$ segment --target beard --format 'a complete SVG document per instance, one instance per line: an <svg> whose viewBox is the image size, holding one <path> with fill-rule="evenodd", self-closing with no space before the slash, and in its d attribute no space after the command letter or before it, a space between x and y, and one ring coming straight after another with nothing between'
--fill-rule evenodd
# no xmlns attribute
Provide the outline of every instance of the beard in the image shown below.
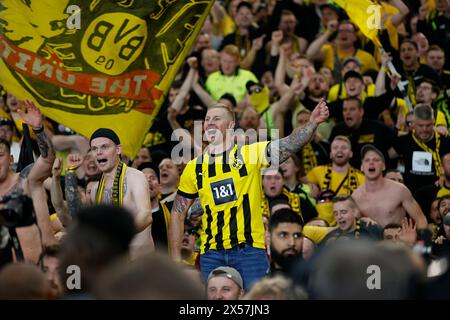
<svg viewBox="0 0 450 320"><path fill-rule="evenodd" d="M294 265L296 264L296 262L302 259L302 255L301 252L296 255L289 255L287 256L282 253L280 253L271 246L271 259L273 263L281 267L282 271L286 273L289 273Z"/></svg>

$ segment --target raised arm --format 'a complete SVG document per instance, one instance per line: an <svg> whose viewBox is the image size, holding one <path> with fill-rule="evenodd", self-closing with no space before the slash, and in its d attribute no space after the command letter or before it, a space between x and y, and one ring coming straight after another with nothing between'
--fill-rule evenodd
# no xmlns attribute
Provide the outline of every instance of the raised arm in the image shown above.
<svg viewBox="0 0 450 320"><path fill-rule="evenodd" d="M391 0L391 4L395 6L399 11L399 12L391 17L391 21L393 25L397 27L409 13L410 11L408 7L408 6L405 5L402 0Z"/></svg>
<svg viewBox="0 0 450 320"><path fill-rule="evenodd" d="M69 214L67 204L64 200L60 181L62 166L61 159L57 158L54 163L52 170L52 174L50 194L51 196L51 202L57 214L59 219L64 226L68 226L71 222L71 218Z"/></svg>
<svg viewBox="0 0 450 320"><path fill-rule="evenodd" d="M89 150L89 141L84 137L80 135L72 135L68 136L62 135L54 135L51 140L55 150L71 150L71 152L75 152L75 151L79 153L83 156L87 154Z"/></svg>
<svg viewBox="0 0 450 320"><path fill-rule="evenodd" d="M70 216L74 218L81 207L81 202L79 193L78 188L76 171L81 165L83 161L82 155L77 154L69 154L66 161L67 169L65 177L65 194L68 208Z"/></svg>
<svg viewBox="0 0 450 320"><path fill-rule="evenodd" d="M294 78L289 88L286 92L281 98L281 99L273 104L272 115L275 128L279 130L279 136L280 138L284 137L284 127L285 115L292 103L292 100L295 94L300 94L305 88L303 83L298 78Z"/></svg>
<svg viewBox="0 0 450 320"><path fill-rule="evenodd" d="M426 229L428 225L427 220L420 207L414 198L409 190L405 187L404 187L402 191L402 205L403 207L411 218L415 221L418 230L419 229Z"/></svg>
<svg viewBox="0 0 450 320"><path fill-rule="evenodd" d="M313 111L311 115L309 123L304 127L294 129L292 133L288 136L271 143L271 159L272 164L280 164L289 158L290 154L298 152L301 148L313 138L315 130L319 124L327 120L329 116L329 111L325 101L322 98Z"/></svg>
<svg viewBox="0 0 450 320"><path fill-rule="evenodd" d="M321 51L322 46L326 43L327 43L330 37L333 33L337 31L338 25L338 21L334 20L333 20L328 23L326 31L311 43L306 52L306 56L312 61L322 61L323 57L323 55Z"/></svg>
<svg viewBox="0 0 450 320"><path fill-rule="evenodd" d="M44 180L51 176L51 172L54 160L55 160L55 153L51 142L48 136L45 132L43 124L43 118L40 111L36 105L31 101L27 100L23 102L23 109L18 109L18 113L25 123L31 127L36 136L40 153L40 157L36 161L28 176L28 180L32 183L38 182L42 184Z"/></svg>
<svg viewBox="0 0 450 320"><path fill-rule="evenodd" d="M257 52L263 47L263 41L265 37L264 33L263 35L259 37L254 39L252 42L252 46L250 50L241 62L240 66L244 69L250 70L255 60Z"/></svg>
<svg viewBox="0 0 450 320"><path fill-rule="evenodd" d="M173 108L174 109L178 112L183 108L184 102L192 87L193 80L195 71L194 68L191 67L179 91L179 92L173 102L170 106L169 108ZM195 59L196 62L196 57L190 57L187 61L190 66L191 64L190 60L191 61Z"/></svg>
<svg viewBox="0 0 450 320"><path fill-rule="evenodd" d="M170 240L170 253L172 257L175 261L181 261L181 245L183 237L184 229L184 223L189 207L193 204L194 199L190 199L183 196L177 193L173 205L170 220L169 236Z"/></svg>

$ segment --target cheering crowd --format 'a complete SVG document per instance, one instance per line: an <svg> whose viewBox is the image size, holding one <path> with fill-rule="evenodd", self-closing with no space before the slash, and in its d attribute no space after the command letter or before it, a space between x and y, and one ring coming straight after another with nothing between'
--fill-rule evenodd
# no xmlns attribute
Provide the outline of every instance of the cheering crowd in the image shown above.
<svg viewBox="0 0 450 320"><path fill-rule="evenodd" d="M335 3L324 0L215 1L196 41L167 96L136 157L122 153L121 139L111 128L99 128L88 138L42 115L36 103L11 94L3 82L0 107L0 299L450 299L450 0L381 0L377 39L367 38L359 28L370 16L351 17Z"/></svg>

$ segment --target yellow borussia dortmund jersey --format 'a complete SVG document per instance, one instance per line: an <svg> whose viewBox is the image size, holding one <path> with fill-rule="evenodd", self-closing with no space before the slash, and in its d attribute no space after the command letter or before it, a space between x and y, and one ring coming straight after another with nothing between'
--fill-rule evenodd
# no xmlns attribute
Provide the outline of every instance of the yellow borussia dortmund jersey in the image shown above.
<svg viewBox="0 0 450 320"><path fill-rule="evenodd" d="M191 199L199 197L204 211L202 218L203 231L201 235L201 254L211 249L230 249L238 244L245 243L257 248L265 248L264 233L261 204L263 198L261 169L268 166L266 151L269 141L243 146L236 145L226 153L215 155L211 155L207 153L190 161L184 170L180 179L178 194Z"/></svg>

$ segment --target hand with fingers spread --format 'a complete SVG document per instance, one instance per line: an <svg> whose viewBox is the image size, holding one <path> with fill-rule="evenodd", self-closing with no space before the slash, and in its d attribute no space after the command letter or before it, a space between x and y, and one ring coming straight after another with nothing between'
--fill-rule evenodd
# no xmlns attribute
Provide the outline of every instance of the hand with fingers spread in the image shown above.
<svg viewBox="0 0 450 320"><path fill-rule="evenodd" d="M399 240L404 242L407 244L411 245L411 246L415 244L417 239L416 225L413 220L406 217L402 220L402 226L401 230L399 234Z"/></svg>
<svg viewBox="0 0 450 320"><path fill-rule="evenodd" d="M20 116L26 124L30 126L33 130L37 130L42 129L43 124L43 118L41 113L39 109L35 104L35 103L29 100L26 100L22 101L22 108L19 108L17 111Z"/></svg>
<svg viewBox="0 0 450 320"><path fill-rule="evenodd" d="M52 171L52 175L55 177L59 177L61 176L62 168L62 162L60 158L56 158L53 164Z"/></svg>
<svg viewBox="0 0 450 320"><path fill-rule="evenodd" d="M324 122L328 119L329 115L329 112L328 107L325 100L322 98L317 105L313 111L309 120L317 125Z"/></svg>
<svg viewBox="0 0 450 320"><path fill-rule="evenodd" d="M83 157L79 154L69 154L66 160L66 165L68 169L69 170L73 171L79 168L83 162Z"/></svg>

